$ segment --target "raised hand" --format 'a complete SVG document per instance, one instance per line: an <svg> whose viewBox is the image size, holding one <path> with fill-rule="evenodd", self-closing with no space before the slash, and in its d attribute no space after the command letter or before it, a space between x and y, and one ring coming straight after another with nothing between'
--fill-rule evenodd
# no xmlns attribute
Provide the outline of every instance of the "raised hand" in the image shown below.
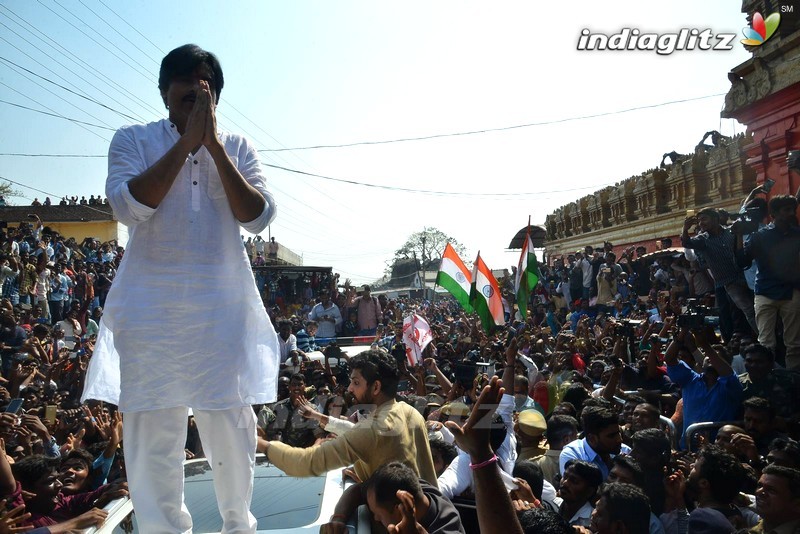
<svg viewBox="0 0 800 534"><path fill-rule="evenodd" d="M462 427L452 421L444 423L451 431L459 448L469 453L472 458L482 462L493 455L489 440L491 419L504 392L501 380L494 376L489 385L485 386L479 396L467 422Z"/></svg>
<svg viewBox="0 0 800 534"><path fill-rule="evenodd" d="M196 96L194 106L188 117L184 135L193 147L198 147L203 144L206 132L206 123L208 115L208 107L209 105L208 92L203 91L198 84L195 88Z"/></svg>
<svg viewBox="0 0 800 534"><path fill-rule="evenodd" d="M427 530L422 525L416 521L415 514L415 504L412 496L409 492L402 490L398 490L396 494L400 502L400 509L402 514L402 518L400 522L396 524L390 524L387 529L390 534L427 534Z"/></svg>
<svg viewBox="0 0 800 534"><path fill-rule="evenodd" d="M215 101L215 97L211 92L210 86L208 82L204 80L200 80L200 92L204 94L207 104L205 110L205 125L204 134L202 140L202 144L208 147L215 143L218 143L216 124L215 110L216 106Z"/></svg>
<svg viewBox="0 0 800 534"><path fill-rule="evenodd" d="M0 500L0 510L4 510L0 516L0 534L10 534L27 531L32 527L26 527L20 525L25 522L30 518L31 514L25 512L25 505L23 504L16 507L10 510L6 510L7 500L5 499Z"/></svg>

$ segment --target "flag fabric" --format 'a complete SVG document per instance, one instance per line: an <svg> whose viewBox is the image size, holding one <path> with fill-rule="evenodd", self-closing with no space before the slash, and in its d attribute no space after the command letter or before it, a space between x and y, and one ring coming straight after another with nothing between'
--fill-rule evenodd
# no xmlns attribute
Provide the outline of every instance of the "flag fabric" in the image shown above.
<svg viewBox="0 0 800 534"><path fill-rule="evenodd" d="M403 341L406 347L406 354L409 366L413 366L421 364L423 360L422 354L427 345L432 341L432 336L429 325L424 318L416 314L412 313L405 317L403 323Z"/></svg>
<svg viewBox="0 0 800 534"><path fill-rule="evenodd" d="M527 314L527 306L530 295L535 289L541 276L530 235L530 224L529 224L519 261L516 273L515 282L515 287L516 301L521 315L524 321Z"/></svg>
<svg viewBox="0 0 800 534"><path fill-rule="evenodd" d="M505 325L503 303L498 283L488 267L483 261L478 253L473 269L470 296L470 303L479 316L484 330L488 333L494 325Z"/></svg>
<svg viewBox="0 0 800 534"><path fill-rule="evenodd" d="M437 274L436 284L447 290L461 305L464 310L468 313L474 311L469 301L470 288L472 277L470 272L455 250L448 242L442 256L439 270Z"/></svg>

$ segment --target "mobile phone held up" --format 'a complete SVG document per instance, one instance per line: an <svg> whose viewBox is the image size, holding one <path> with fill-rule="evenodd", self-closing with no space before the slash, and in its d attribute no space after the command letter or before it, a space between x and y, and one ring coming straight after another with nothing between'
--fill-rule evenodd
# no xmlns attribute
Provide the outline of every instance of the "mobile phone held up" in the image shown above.
<svg viewBox="0 0 800 534"><path fill-rule="evenodd" d="M13 398L5 409L5 413L14 413L14 414L18 413L22 406L23 402L23 398Z"/></svg>

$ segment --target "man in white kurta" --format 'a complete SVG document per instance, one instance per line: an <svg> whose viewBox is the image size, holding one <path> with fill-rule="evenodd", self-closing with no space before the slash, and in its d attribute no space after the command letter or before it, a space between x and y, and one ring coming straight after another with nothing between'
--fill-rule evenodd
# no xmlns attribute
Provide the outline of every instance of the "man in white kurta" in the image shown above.
<svg viewBox="0 0 800 534"><path fill-rule="evenodd" d="M275 203L267 188L255 149L242 137L217 131L214 111L224 79L216 57L191 44L172 51L162 63L159 85L170 119L119 129L111 143L106 194L117 219L129 227L128 247L108 297L95 351L88 370L84 399L99 399L118 404L124 415L124 445L129 483L140 532L190 532L193 524L183 501L183 462L188 409L192 408L213 473L224 532L255 532L256 522L249 510L256 443L256 420L251 405L272 402L276 397L279 351L276 334L261 302L240 236L240 227L254 234L263 230L275 216Z"/></svg>

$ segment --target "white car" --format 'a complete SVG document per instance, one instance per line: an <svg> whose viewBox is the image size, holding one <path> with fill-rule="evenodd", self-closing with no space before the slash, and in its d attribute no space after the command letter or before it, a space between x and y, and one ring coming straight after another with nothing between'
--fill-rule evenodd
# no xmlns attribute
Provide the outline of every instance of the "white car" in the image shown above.
<svg viewBox="0 0 800 534"><path fill-rule="evenodd" d="M264 455L258 454L256 462L253 497L251 511L258 521L257 532L271 534L294 534L318 532L321 525L327 523L343 491L353 483L350 479L343 481L341 468L320 476L299 478L289 476L270 463ZM185 502L192 516L194 533L220 533L222 526L222 520L218 512L210 467L206 458L185 461ZM123 534L138 533L131 500L126 498L111 502L106 508L110 513L103 527L84 530L84 534ZM348 532L355 534L370 534L369 512L363 505L348 523Z"/></svg>

